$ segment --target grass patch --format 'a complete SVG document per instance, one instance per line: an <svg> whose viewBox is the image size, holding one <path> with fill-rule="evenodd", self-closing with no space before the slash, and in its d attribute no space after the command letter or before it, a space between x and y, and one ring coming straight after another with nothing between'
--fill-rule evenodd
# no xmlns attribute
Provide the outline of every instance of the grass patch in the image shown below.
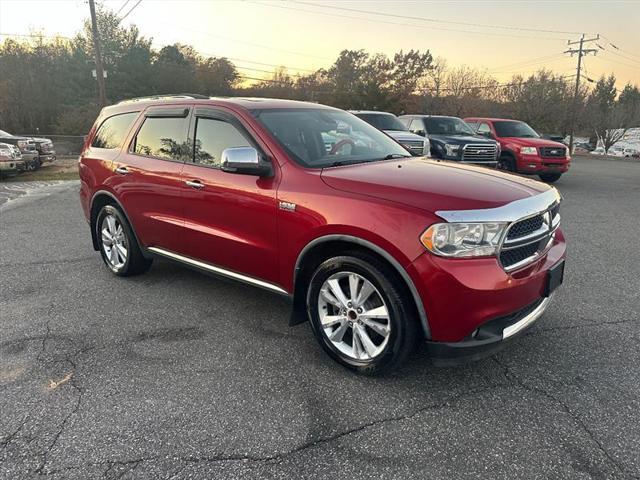
<svg viewBox="0 0 640 480"><path fill-rule="evenodd" d="M0 181L5 182L47 181L64 180L75 180L79 179L77 164L74 162L61 162L61 164L46 165L35 171L29 172L24 172L18 175L5 178L3 177Z"/></svg>
<svg viewBox="0 0 640 480"><path fill-rule="evenodd" d="M55 172L38 171L34 172L28 172L12 177L2 178L0 181L5 182L23 182L30 181L73 180L79 179L79 175L77 171L61 171Z"/></svg>

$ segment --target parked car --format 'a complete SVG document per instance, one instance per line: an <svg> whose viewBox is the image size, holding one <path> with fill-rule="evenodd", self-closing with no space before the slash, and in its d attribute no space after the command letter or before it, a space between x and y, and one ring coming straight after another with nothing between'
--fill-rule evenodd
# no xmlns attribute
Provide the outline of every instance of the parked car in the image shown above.
<svg viewBox="0 0 640 480"><path fill-rule="evenodd" d="M34 170L40 167L39 156L35 141L26 137L15 136L5 131L0 130L0 142L15 145L20 151L25 168L25 170Z"/></svg>
<svg viewBox="0 0 640 480"><path fill-rule="evenodd" d="M541 138L529 125L522 121L506 119L473 117L464 119L473 129L477 133L496 140L500 143L501 151L499 167L508 171L531 175L537 175L545 182L553 183L569 170L571 159L567 148L564 144Z"/></svg>
<svg viewBox="0 0 640 480"><path fill-rule="evenodd" d="M500 151L498 143L494 141L475 134L462 120L456 117L424 115L405 115L398 117L408 128L411 132L421 136L426 136L430 142L431 156L440 159L469 163L492 167L496 168Z"/></svg>
<svg viewBox="0 0 640 480"><path fill-rule="evenodd" d="M408 150L414 156L430 156L430 145L428 139L410 132L408 128L392 113L376 111L353 110L349 112L386 133Z"/></svg>
<svg viewBox="0 0 640 480"><path fill-rule="evenodd" d="M23 171L24 169L24 164L19 150L16 146L6 143L0 143L0 177L15 175Z"/></svg>
<svg viewBox="0 0 640 480"><path fill-rule="evenodd" d="M56 159L56 154L53 143L50 139L37 137L32 137L32 140L36 143L36 148L38 152L40 165L47 163L53 163Z"/></svg>
<svg viewBox="0 0 640 480"><path fill-rule="evenodd" d="M129 100L103 109L91 130L79 160L80 198L94 246L113 275L128 276L148 271L155 257L170 259L202 271L234 279L292 298L291 325L310 320L314 335L328 355L346 367L365 374L381 373L401 364L417 341L426 341L434 362L451 364L488 355L515 338L541 316L562 280L566 245L560 226L560 194L552 186L477 166L414 157L384 133L346 111L311 103L272 99L174 97ZM341 140L328 151L324 141L340 132Z"/></svg>

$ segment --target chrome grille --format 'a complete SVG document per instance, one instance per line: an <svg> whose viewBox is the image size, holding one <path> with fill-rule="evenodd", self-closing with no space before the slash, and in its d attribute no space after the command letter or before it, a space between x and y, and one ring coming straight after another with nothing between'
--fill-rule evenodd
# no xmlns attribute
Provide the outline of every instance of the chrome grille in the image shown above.
<svg viewBox="0 0 640 480"><path fill-rule="evenodd" d="M502 267L507 271L515 270L532 262L544 254L551 244L556 230L560 224L559 203L544 212L513 222L509 227L501 247L499 257Z"/></svg>
<svg viewBox="0 0 640 480"><path fill-rule="evenodd" d="M486 144L468 144L463 147L462 161L473 162L496 162L496 157L497 149L496 145Z"/></svg>
<svg viewBox="0 0 640 480"><path fill-rule="evenodd" d="M564 158L565 156L566 148L562 147L539 147L540 156L544 158Z"/></svg>
<svg viewBox="0 0 640 480"><path fill-rule="evenodd" d="M406 140L408 141L403 140L399 142L412 153L422 155L423 153L424 146L424 142L422 141L414 141Z"/></svg>

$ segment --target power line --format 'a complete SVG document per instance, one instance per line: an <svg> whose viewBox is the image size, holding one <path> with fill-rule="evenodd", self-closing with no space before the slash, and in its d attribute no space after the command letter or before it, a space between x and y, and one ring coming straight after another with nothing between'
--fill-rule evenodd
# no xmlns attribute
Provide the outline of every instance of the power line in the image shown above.
<svg viewBox="0 0 640 480"><path fill-rule="evenodd" d="M129 2L131 0L125 0L125 1L115 14L116 17L125 7Z"/></svg>
<svg viewBox="0 0 640 480"><path fill-rule="evenodd" d="M631 52L629 52L612 43L610 39L607 37L603 35L602 37L606 40L609 45L616 50L626 53L626 54L636 58L640 59L640 55L635 54Z"/></svg>
<svg viewBox="0 0 640 480"><path fill-rule="evenodd" d="M508 68L529 67L541 63L548 63L552 59L557 57L557 60L564 57L562 53L558 53L550 55L536 58L525 61L518 62L511 64L504 65L488 70L489 73L494 72L499 73L501 69Z"/></svg>
<svg viewBox="0 0 640 480"><path fill-rule="evenodd" d="M119 22L122 22L128 15L132 13L132 12L142 1L143 0L138 0L136 4L123 16L120 18Z"/></svg>
<svg viewBox="0 0 640 480"><path fill-rule="evenodd" d="M620 57L628 61L640 63L640 60L636 60L634 59L621 54L613 50L608 50L604 48L604 47L597 43L596 44L597 47L602 50ZM622 62L617 61L620 63ZM624 62L623 65L625 65Z"/></svg>
<svg viewBox="0 0 640 480"><path fill-rule="evenodd" d="M483 32L479 31L455 29L414 24L402 23L390 21L359 17L341 14L325 12L271 3L267 4L255 1L249 1L247 2L265 7L270 7L305 12L320 15L328 16L333 18L337 17L383 24L405 27L410 27L428 30L449 31L458 33L483 35L503 37L528 38L539 40L550 40L557 41L559 38L517 35L493 32Z"/></svg>
<svg viewBox="0 0 640 480"><path fill-rule="evenodd" d="M311 2L292 0L293 4L294 3L323 8L329 8L332 10L338 10L369 14L387 17L391 17L412 20L417 20L434 23L441 23L477 27L524 31L549 33L568 34L580 34L583 32L553 30L551 29L542 29L510 26L506 25L485 24L453 21L434 18L423 17L403 15L374 11L344 7L339 7L332 5L322 5Z"/></svg>
<svg viewBox="0 0 640 480"><path fill-rule="evenodd" d="M59 38L63 39L72 40L72 37L70 37L59 35L32 34L24 34L4 33L0 32L0 36L14 37L37 38Z"/></svg>
<svg viewBox="0 0 640 480"><path fill-rule="evenodd" d="M601 56L598 58L605 61L614 63L632 68L638 68L638 65L633 65L618 61L618 60Z"/></svg>

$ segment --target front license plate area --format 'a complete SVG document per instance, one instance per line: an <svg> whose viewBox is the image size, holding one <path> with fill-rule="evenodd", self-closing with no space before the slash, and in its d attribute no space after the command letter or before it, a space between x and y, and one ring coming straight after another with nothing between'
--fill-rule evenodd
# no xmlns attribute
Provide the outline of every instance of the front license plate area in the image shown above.
<svg viewBox="0 0 640 480"><path fill-rule="evenodd" d="M550 296L563 282L565 262L563 259L562 261L553 266L548 272L546 285L545 292L546 297Z"/></svg>

